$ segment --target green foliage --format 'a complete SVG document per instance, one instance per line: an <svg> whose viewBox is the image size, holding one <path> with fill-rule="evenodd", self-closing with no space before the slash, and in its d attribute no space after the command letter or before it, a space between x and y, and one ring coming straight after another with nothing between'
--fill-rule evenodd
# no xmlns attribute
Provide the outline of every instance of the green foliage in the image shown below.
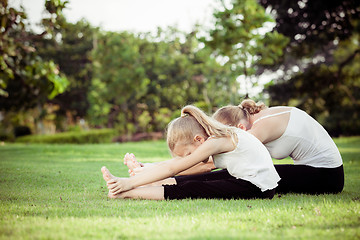
<svg viewBox="0 0 360 240"><path fill-rule="evenodd" d="M62 143L60 144L69 143L81 144L92 143L107 143L111 142L113 137L115 137L117 133L114 129L93 129L95 130L84 131L64 132L51 135L32 135L21 137L16 138L16 142L23 143Z"/></svg>
<svg viewBox="0 0 360 240"><path fill-rule="evenodd" d="M360 50L359 46L360 40L360 1L333 1L329 4L318 4L311 1L307 2L301 1L295 3L274 1L265 1L267 6L272 6L277 13L277 30L290 37L291 43L288 47L284 61L279 67L283 73L268 86L267 91L270 96L272 105L292 105L297 106L305 110L317 119L333 136L348 135L360 135L360 123L359 119L360 111L360 64ZM294 22L300 23L294 26Z"/></svg>
<svg viewBox="0 0 360 240"><path fill-rule="evenodd" d="M0 94L0 110L13 110L17 111L21 109L26 109L45 102L48 98L52 98L64 91L68 84L67 79L59 73L56 65L51 61L45 61L38 55L37 50L34 46L34 38L44 38L46 34L36 35L27 30L25 24L26 16L24 12L16 10L8 6L7 0L0 2L1 19L0 42L0 85L1 89ZM49 25L49 29L55 25L56 21L52 21L52 25ZM50 6L54 1L48 1Z"/></svg>
<svg viewBox="0 0 360 240"><path fill-rule="evenodd" d="M93 66L94 76L89 92L90 109L88 113L93 124L116 128L122 133L130 134L141 131L160 131L164 129L165 121L169 120L170 112L178 109L188 103L195 103L199 101L207 102L207 108L211 111L213 106L219 102L223 103L228 97L225 91L218 91L225 88L223 79L227 77L227 73L221 65L211 56L211 52L206 49L199 47L199 42L196 38L196 32L185 34L171 28L165 31L160 29L155 37L149 34L139 35L131 34L126 32L118 33L109 32L101 34L97 38L96 47L93 52Z"/></svg>
<svg viewBox="0 0 360 240"><path fill-rule="evenodd" d="M90 54L93 48L93 43L97 33L98 29L93 27L86 20L81 20L75 23L67 23L63 17L60 22L61 24L52 37L37 39L34 43L38 50L38 54L44 59L53 61L58 65L61 72L66 75L69 82L68 89L55 97L51 102L60 106L60 108L57 114L60 117L70 113L73 118L79 117L84 118L86 114L89 104L87 100L87 94L92 77L91 58Z"/></svg>
<svg viewBox="0 0 360 240"><path fill-rule="evenodd" d="M255 83L256 79L253 78L258 69L257 65L274 65L283 54L283 50L289 40L281 34L274 32L269 32L265 34L266 28L266 24L273 22L272 17L266 13L263 7L254 0L232 0L228 7L223 0L223 8L215 12L214 16L216 20L215 28L210 31L210 40L205 41L208 46L215 50L216 54L227 57L227 61L225 65L233 72L231 80L229 78L230 93L232 97L231 103L236 105L236 95L238 95L239 88L237 79L241 74L247 83L242 88L247 88L248 83Z"/></svg>
<svg viewBox="0 0 360 240"><path fill-rule="evenodd" d="M270 10L276 18L276 24L275 29L289 38L291 43L290 47L292 53L299 57L320 54L327 50L328 44L335 40L344 40L350 37L354 31L359 31L353 21L360 19L360 4L358 0L309 1L305 0L297 1L269 0L260 0L259 2L266 8Z"/></svg>
<svg viewBox="0 0 360 240"><path fill-rule="evenodd" d="M359 223L360 201L360 180L358 174L360 170L360 137L334 139L344 159L345 181L344 191L339 194L327 194L317 195L295 194L277 195L271 200L223 200L193 199L165 201L131 200L111 200L107 198L107 188L100 171L101 166L106 165L115 176L123 177L128 176L127 168L122 162L122 158L126 152L134 152L140 162L154 162L170 158L165 141L136 143L87 145L11 144L1 145L0 172L0 238L7 239L182 239L333 239L359 239L360 235Z"/></svg>

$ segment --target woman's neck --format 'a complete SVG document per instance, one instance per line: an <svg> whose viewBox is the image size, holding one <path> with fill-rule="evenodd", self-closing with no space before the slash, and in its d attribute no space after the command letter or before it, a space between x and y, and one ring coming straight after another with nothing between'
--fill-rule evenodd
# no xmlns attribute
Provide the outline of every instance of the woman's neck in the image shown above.
<svg viewBox="0 0 360 240"><path fill-rule="evenodd" d="M250 115L249 120L249 126L250 124L249 128L250 127L249 129L251 129L251 126L252 128L254 122L263 116L267 114L264 114L264 110L268 109L267 108L263 110L262 110L259 112L255 114Z"/></svg>

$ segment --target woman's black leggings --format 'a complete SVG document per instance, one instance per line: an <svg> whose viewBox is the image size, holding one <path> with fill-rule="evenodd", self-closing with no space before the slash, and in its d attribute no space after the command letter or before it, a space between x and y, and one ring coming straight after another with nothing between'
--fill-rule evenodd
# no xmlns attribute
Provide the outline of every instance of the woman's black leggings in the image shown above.
<svg viewBox="0 0 360 240"><path fill-rule="evenodd" d="M176 185L163 185L164 189L164 195L165 199L199 198L236 199L268 198L272 199L275 193L275 189L269 190L262 192L260 188L245 180L237 179L229 174L227 170L220 170L203 174L183 176L176 176L175 179L177 183Z"/></svg>
<svg viewBox="0 0 360 240"><path fill-rule="evenodd" d="M278 186L276 189L276 193L286 193L290 192L297 193L317 194L330 193L339 193L343 190L344 184L344 171L342 166L335 168L317 168L305 165L283 165L274 165L277 171L281 178Z"/></svg>
<svg viewBox="0 0 360 240"><path fill-rule="evenodd" d="M275 189L269 190L263 192L257 187L251 183L241 179L237 179L229 174L226 169L203 174L184 176L175 176L177 185L164 185L164 195L165 199L203 198L238 199L267 198L272 199L275 193ZM343 166L335 168L319 168L303 165L282 165L274 165L281 178L276 189L276 193L287 193L291 192L296 193L316 194L331 193L339 193L343 190L344 184L344 175Z"/></svg>

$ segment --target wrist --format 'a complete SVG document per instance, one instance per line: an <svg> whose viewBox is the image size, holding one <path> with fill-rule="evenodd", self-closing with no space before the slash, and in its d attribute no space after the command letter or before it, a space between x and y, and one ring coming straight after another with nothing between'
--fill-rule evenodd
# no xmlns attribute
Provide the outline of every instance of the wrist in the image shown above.
<svg viewBox="0 0 360 240"><path fill-rule="evenodd" d="M130 178L125 178L124 181L125 185L124 183L124 191L127 191L132 189L135 188L133 183L132 178L136 176L134 176Z"/></svg>

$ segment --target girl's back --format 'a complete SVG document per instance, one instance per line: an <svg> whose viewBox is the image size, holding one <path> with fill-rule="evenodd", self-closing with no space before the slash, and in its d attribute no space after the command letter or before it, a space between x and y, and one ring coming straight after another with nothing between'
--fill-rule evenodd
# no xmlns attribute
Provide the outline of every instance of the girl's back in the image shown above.
<svg viewBox="0 0 360 240"><path fill-rule="evenodd" d="M246 180L251 182L263 191L275 188L280 178L273 165L271 157L268 151L262 143L255 137L249 133L240 129L236 129L237 139L236 147L233 151L220 154L214 155L214 163L217 168L227 169L232 176Z"/></svg>

